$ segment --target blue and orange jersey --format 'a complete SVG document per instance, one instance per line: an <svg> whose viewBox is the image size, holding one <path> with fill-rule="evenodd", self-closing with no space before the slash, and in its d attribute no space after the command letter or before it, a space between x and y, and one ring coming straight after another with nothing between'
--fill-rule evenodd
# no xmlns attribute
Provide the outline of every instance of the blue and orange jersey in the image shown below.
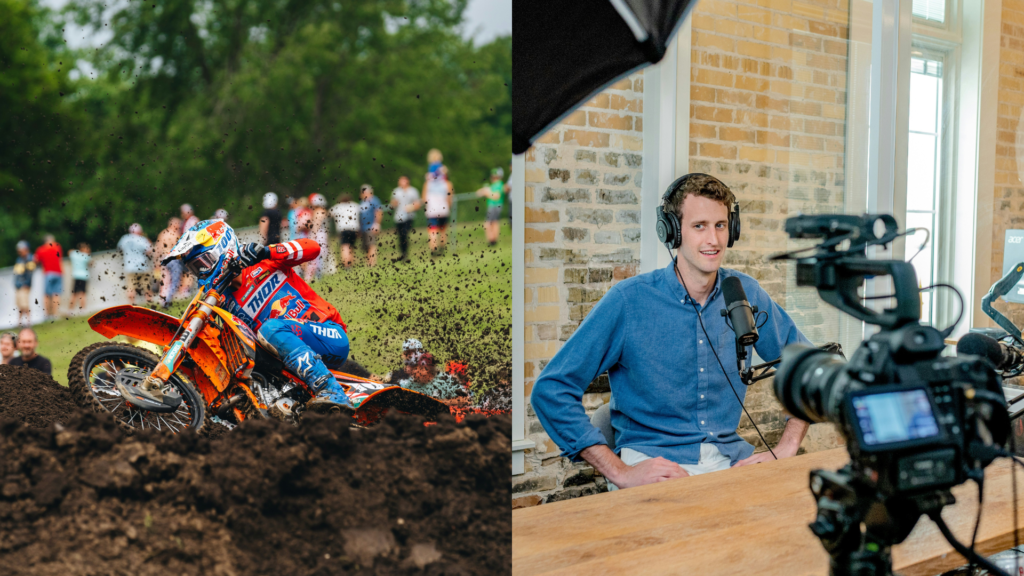
<svg viewBox="0 0 1024 576"><path fill-rule="evenodd" d="M315 259L320 253L320 245L312 239L300 239L269 246L270 258L244 269L237 278L242 286L235 287L226 295L224 308L244 321L256 332L268 320L280 317L316 322L334 321L347 329L337 310L316 293L292 268L304 262Z"/></svg>

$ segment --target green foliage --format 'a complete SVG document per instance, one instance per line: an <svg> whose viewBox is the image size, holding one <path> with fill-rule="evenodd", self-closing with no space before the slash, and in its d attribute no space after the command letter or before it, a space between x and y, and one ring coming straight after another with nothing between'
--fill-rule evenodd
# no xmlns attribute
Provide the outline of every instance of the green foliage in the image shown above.
<svg viewBox="0 0 1024 576"><path fill-rule="evenodd" d="M0 214L0 239L4 239L6 250L0 252L0 263L13 262L13 243L32 231L36 212L51 210L57 205L64 190L65 177L72 169L79 151L78 129L82 119L78 111L64 101L69 91L68 70L72 64L70 53L45 44L42 39L45 18L50 14L33 3L22 0L0 0L0 128L0 198L4 198Z"/></svg>
<svg viewBox="0 0 1024 576"><path fill-rule="evenodd" d="M479 48L457 35L466 0L363 0L343 3L330 0L154 0L108 5L99 0L72 0L65 12L80 25L113 35L102 47L75 54L95 69L95 77L82 77L63 90L67 70L36 80L38 101L23 95L21 106L35 105L18 116L31 119L37 158L47 152L59 166L16 165L7 160L26 153L6 143L0 151L0 184L20 198L29 193L36 202L24 207L5 198L0 216L0 242L7 246L29 230L36 244L44 232L54 232L63 244L86 239L98 249L112 246L131 222L140 222L152 237L184 201L192 204L201 218L224 206L232 215L233 226L256 224L263 192L274 191L281 197L323 193L332 204L341 192L357 193L360 183L371 183L385 202L401 174L410 175L414 186L422 187L428 148L442 149L456 193L475 190L493 166L507 166L511 150L511 38L505 36ZM22 38L40 37L31 16L11 8L11 18L1 18L0 26L20 26ZM38 41L33 69L52 69L61 47L46 51ZM0 266L13 261L12 251L0 250ZM17 0L0 0L0 7L21 6ZM70 114L79 122L71 129L64 119ZM66 92L63 105L54 92Z"/></svg>

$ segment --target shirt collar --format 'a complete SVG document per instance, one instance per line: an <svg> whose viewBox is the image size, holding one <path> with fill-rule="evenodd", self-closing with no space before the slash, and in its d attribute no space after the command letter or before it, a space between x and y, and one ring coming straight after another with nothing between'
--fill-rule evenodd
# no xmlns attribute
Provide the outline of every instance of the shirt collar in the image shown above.
<svg viewBox="0 0 1024 576"><path fill-rule="evenodd" d="M672 292L679 301L688 305L692 302L696 304L689 295L679 280L674 269L675 263L674 258L664 270L666 281L670 284ZM720 291L721 283L725 269L720 267L716 276L715 284L704 306L706 306L714 300Z"/></svg>

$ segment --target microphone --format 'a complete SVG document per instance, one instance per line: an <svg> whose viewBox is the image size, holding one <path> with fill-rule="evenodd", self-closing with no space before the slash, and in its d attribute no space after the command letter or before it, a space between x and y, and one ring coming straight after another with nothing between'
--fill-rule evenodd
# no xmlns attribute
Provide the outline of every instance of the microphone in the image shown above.
<svg viewBox="0 0 1024 576"><path fill-rule="evenodd" d="M1012 346L1004 344L990 337L977 333L968 333L956 343L956 354L974 355L984 357L994 364L997 370L1001 372L1017 369L1024 365L1024 351Z"/></svg>
<svg viewBox="0 0 1024 576"><path fill-rule="evenodd" d="M757 310L748 303L746 294L738 277L727 277L722 282L722 291L726 307L720 314L729 317L733 329L736 334L738 352L741 348L757 343L759 337L754 319Z"/></svg>

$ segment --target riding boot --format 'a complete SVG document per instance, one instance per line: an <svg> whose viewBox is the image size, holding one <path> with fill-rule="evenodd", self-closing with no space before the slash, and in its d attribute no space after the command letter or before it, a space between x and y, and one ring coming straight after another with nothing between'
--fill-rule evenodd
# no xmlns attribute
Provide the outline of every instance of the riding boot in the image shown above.
<svg viewBox="0 0 1024 576"><path fill-rule="evenodd" d="M315 354L308 348L300 349L294 351L283 359L285 366L303 380L316 395L307 405L308 408L321 412L329 412L335 409L344 412L351 413L354 409L343 389L321 360L320 356Z"/></svg>

